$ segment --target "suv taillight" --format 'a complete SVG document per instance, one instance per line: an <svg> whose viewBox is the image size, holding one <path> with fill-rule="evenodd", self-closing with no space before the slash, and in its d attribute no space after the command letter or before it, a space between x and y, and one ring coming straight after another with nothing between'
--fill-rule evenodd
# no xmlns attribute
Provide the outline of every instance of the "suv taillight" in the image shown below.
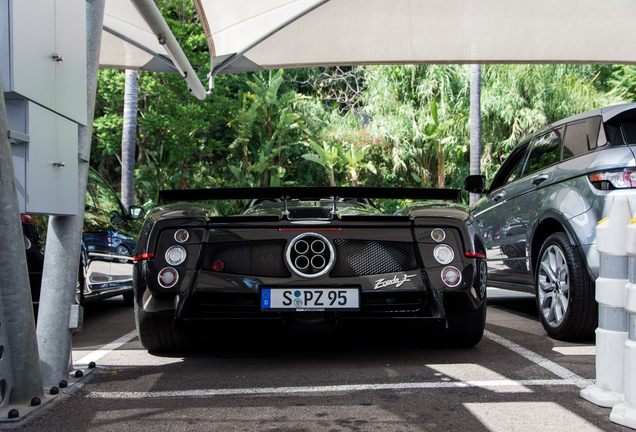
<svg viewBox="0 0 636 432"><path fill-rule="evenodd" d="M632 169L624 169L624 170L600 172L588 175L589 180L591 181L594 187L600 190L608 190L632 188L636 188L636 170Z"/></svg>

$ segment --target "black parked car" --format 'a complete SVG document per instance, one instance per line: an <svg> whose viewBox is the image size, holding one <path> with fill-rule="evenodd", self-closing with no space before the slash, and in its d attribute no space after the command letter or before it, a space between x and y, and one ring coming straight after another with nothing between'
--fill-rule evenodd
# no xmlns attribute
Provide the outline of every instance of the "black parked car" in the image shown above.
<svg viewBox="0 0 636 432"><path fill-rule="evenodd" d="M598 276L599 255L596 249L596 224L608 215L616 195L627 195L633 212L636 208L636 103L598 109L561 120L528 137L519 143L500 168L489 187L485 187L485 176L469 176L465 182L465 190L486 195L472 208L475 220L475 229L484 237L488 263L488 281L490 286L530 292L536 295L539 317L548 334L556 339L571 340L592 338L597 327L598 307L595 301L595 280Z"/></svg>
<svg viewBox="0 0 636 432"><path fill-rule="evenodd" d="M88 175L80 264L78 278L77 299L79 303L85 303L118 295L123 295L125 300L132 304L132 263L134 250L141 225L141 220L146 216L142 208L134 206L126 210L117 195L104 179L91 169ZM36 310L39 301L44 255L44 251L47 223L47 216L38 216L22 215L22 222L30 281L32 297Z"/></svg>
<svg viewBox="0 0 636 432"><path fill-rule="evenodd" d="M159 206L149 213L138 242L134 270L135 314L140 339L145 349L161 351L187 349L193 342L192 334L205 325L211 325L210 331L226 331L227 327L214 325L224 323L234 327L247 323L258 329L269 323L291 331L330 331L355 323L381 323L383 328L396 324L408 324L415 340L433 339L444 345L469 347L479 343L484 330L486 310L485 247L472 229L466 207L457 203L460 191L395 188L325 188L248 188L161 192ZM173 203L177 201L208 201L220 199L252 199L243 210L234 215L222 215L213 204ZM409 198L417 200L394 214L381 213L371 200L377 198ZM456 203L443 202L438 199L451 199Z"/></svg>

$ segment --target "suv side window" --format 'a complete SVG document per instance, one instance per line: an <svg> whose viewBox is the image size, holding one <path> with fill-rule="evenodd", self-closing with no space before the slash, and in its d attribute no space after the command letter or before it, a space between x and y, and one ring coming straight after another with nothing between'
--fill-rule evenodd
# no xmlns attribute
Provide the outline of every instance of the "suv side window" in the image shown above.
<svg viewBox="0 0 636 432"><path fill-rule="evenodd" d="M529 147L528 143L525 144L518 147L511 153L495 176L490 186L491 191L509 183L519 178L523 169Z"/></svg>
<svg viewBox="0 0 636 432"><path fill-rule="evenodd" d="M563 132L563 128L553 130L535 138L532 144L532 148L523 174L524 177L534 173L548 166L560 161L561 155L561 145Z"/></svg>
<svg viewBox="0 0 636 432"><path fill-rule="evenodd" d="M510 183L520 178L521 178L528 150L530 147L529 145L523 153L523 156L519 158L519 160L516 164L511 170L509 175L506 181L506 184Z"/></svg>
<svg viewBox="0 0 636 432"><path fill-rule="evenodd" d="M624 141L628 144L636 144L636 121L631 120L621 121L621 126L623 133Z"/></svg>
<svg viewBox="0 0 636 432"><path fill-rule="evenodd" d="M563 149L563 160L583 155L597 147L601 121L601 117L594 117L574 123L568 124L565 133Z"/></svg>

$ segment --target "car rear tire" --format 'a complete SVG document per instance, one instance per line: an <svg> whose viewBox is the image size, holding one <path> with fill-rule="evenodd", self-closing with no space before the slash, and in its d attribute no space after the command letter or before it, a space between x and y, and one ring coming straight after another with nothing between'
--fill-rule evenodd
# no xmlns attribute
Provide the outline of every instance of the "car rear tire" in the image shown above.
<svg viewBox="0 0 636 432"><path fill-rule="evenodd" d="M485 298L480 306L475 310L468 312L447 312L447 328L443 329L433 336L431 342L435 346L450 348L470 348L478 344L482 338L485 328L486 318L487 302Z"/></svg>
<svg viewBox="0 0 636 432"><path fill-rule="evenodd" d="M193 339L190 334L178 331L173 329L173 318L172 314L169 315L151 314L147 312L134 301L134 305L135 319L139 338L143 347L149 351L162 352L186 351L192 348L194 344Z"/></svg>
<svg viewBox="0 0 636 432"><path fill-rule="evenodd" d="M83 304L85 299L84 294L86 281L85 278L85 273L84 268L82 262L80 262L80 266L76 286L75 300L75 304L79 305Z"/></svg>
<svg viewBox="0 0 636 432"><path fill-rule="evenodd" d="M127 292L122 295L124 303L127 306L133 306L134 302L134 295L133 291L128 291L130 292Z"/></svg>
<svg viewBox="0 0 636 432"><path fill-rule="evenodd" d="M536 301L539 318L548 335L556 340L573 341L593 338L598 321L598 307L594 298L593 282L589 276L584 266L578 250L572 246L566 234L562 232L558 232L549 236L542 245L536 267L535 278Z"/></svg>

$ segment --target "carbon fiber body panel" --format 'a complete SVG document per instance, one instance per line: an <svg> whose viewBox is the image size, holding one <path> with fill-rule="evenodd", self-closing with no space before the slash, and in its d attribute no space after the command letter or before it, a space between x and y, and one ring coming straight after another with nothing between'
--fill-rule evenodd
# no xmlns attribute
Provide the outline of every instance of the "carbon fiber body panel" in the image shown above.
<svg viewBox="0 0 636 432"><path fill-rule="evenodd" d="M427 215L383 215L369 206L356 213L349 204L341 214L333 211L333 203L314 203L306 208L291 202L276 217L274 204L250 207L250 216L216 217L204 209L191 218L169 209L153 214L146 226L145 244L138 247L138 253L146 257L136 264L136 291L138 302L150 312L172 310L177 321L192 322L224 320L288 320L293 317L321 315L330 320L384 319L444 320L446 308L469 311L477 309L485 299L485 280L480 277L479 259L472 255L482 247L469 228L468 215L454 208L450 213L446 208L443 216L429 216L427 206L412 208ZM335 292L345 288L357 298L353 311L319 307L273 310L264 307L263 290L323 293ZM178 243L186 255L182 263L169 263L166 250ZM162 278L161 273L166 267L175 270L178 277ZM431 236L434 229L443 229L443 239ZM443 264L435 249L440 245L444 245ZM454 278L450 282L447 274L449 267ZM187 236L178 234L179 229L187 231ZM180 237L187 237L187 241L177 242Z"/></svg>

